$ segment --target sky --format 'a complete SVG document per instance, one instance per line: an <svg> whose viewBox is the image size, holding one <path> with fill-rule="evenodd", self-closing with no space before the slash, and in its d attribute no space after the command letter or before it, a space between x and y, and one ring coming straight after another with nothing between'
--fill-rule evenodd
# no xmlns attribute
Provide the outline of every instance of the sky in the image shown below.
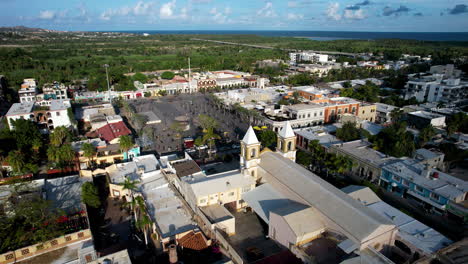
<svg viewBox="0 0 468 264"><path fill-rule="evenodd" d="M340 31L410 32L468 32L468 0L337 0L333 1L317 0L299 0L295 1L279 0L146 0L0 0L1 11L0 26L15 26L20 25L58 30L116 31L135 30L283 30Z"/></svg>

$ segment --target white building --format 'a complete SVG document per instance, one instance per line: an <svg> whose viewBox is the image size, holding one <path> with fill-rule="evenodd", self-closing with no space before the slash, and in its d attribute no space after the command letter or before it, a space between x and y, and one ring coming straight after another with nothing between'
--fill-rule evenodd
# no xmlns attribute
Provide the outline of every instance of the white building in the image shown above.
<svg viewBox="0 0 468 264"><path fill-rule="evenodd" d="M68 109L72 106L69 100L50 100L50 106L37 106L34 102L16 103L12 105L12 106L6 115L10 128L14 130L14 126L12 123L13 120L21 119L25 119L33 121L39 124L42 133L46 133L53 130L56 127L60 126L71 127L72 123L68 114Z"/></svg>
<svg viewBox="0 0 468 264"><path fill-rule="evenodd" d="M23 83L21 86L20 90L18 91L19 97L21 103L26 102L33 102L36 100L37 90L37 84L35 80L36 79L29 78L31 79L24 79Z"/></svg>
<svg viewBox="0 0 468 264"><path fill-rule="evenodd" d="M468 97L468 83L454 76L460 75L458 73L454 73L453 69L444 71L431 68L431 72L439 72L441 73L427 74L414 74L409 76L409 80L404 88L406 89L404 98L407 99L414 97L419 101L451 103L455 103L463 101ZM443 68L447 66L439 66Z"/></svg>
<svg viewBox="0 0 468 264"><path fill-rule="evenodd" d="M382 124L392 122L391 113L394 110L399 108L395 106L381 103L376 103L377 106L376 111L376 122L380 124Z"/></svg>
<svg viewBox="0 0 468 264"><path fill-rule="evenodd" d="M290 53L290 63L295 65L297 62L304 61L310 61L316 63L321 62L319 63L324 63L328 61L328 55L326 54L319 54L311 52L302 52L298 53Z"/></svg>

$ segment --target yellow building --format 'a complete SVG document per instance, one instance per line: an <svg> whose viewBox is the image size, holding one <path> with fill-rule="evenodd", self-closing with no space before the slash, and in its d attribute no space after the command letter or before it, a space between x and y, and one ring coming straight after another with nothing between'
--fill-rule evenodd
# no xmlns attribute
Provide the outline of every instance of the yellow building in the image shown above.
<svg viewBox="0 0 468 264"><path fill-rule="evenodd" d="M357 114L358 118L362 121L364 120L372 122L375 122L376 118L376 111L377 107L375 104L367 103L363 102L359 107L359 110Z"/></svg>

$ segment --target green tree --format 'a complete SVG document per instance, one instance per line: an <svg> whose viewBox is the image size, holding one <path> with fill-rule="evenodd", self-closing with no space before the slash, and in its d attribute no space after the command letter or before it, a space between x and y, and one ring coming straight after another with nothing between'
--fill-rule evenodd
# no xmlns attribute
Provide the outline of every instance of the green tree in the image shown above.
<svg viewBox="0 0 468 264"><path fill-rule="evenodd" d="M83 202L87 205L91 207L96 208L100 207L101 203L99 196L98 191L96 187L93 183L89 182L85 182L82 186L82 190L81 195Z"/></svg>
<svg viewBox="0 0 468 264"><path fill-rule="evenodd" d="M49 134L50 143L55 146L60 146L71 141L72 136L70 132L67 128L63 126L58 126L60 127L56 127L50 135Z"/></svg>
<svg viewBox="0 0 468 264"><path fill-rule="evenodd" d="M126 178L125 178L124 182L119 184L120 185L122 186L122 189L128 191L131 199L129 204L131 209L134 213L136 219L136 211L134 210L136 202L134 198L134 192L138 189L138 185L139 181L134 181L130 179Z"/></svg>
<svg viewBox="0 0 468 264"><path fill-rule="evenodd" d="M158 95L162 96L166 96L167 95L167 91L165 90L159 90L158 93Z"/></svg>
<svg viewBox="0 0 468 264"><path fill-rule="evenodd" d="M397 122L385 128L377 135L372 137L371 140L374 146L374 148L388 155L398 157L406 156L411 157L415 151L415 147L414 138L412 134L406 130L407 126L405 122Z"/></svg>
<svg viewBox="0 0 468 264"><path fill-rule="evenodd" d="M134 143L132 137L129 135L123 135L119 137L119 147L120 151L124 153L129 151L132 147L133 149Z"/></svg>
<svg viewBox="0 0 468 264"><path fill-rule="evenodd" d="M273 148L274 148L277 140L277 136L276 133L271 130L266 129L259 132L259 138L261 142L261 143L264 147Z"/></svg>
<svg viewBox="0 0 468 264"><path fill-rule="evenodd" d="M356 129L356 123L354 122L345 122L342 127L343 128L338 128L336 132L336 136L340 139L347 142L347 141L351 141L356 140L360 138L360 131L357 127Z"/></svg>
<svg viewBox="0 0 468 264"><path fill-rule="evenodd" d="M198 121L204 132L210 129L216 129L219 125L216 119L207 115L202 114L198 116Z"/></svg>
<svg viewBox="0 0 468 264"><path fill-rule="evenodd" d="M433 138L436 134L436 132L433 126L429 124L429 125L421 129L419 134L418 137L418 143L419 147L422 147Z"/></svg>
<svg viewBox="0 0 468 264"><path fill-rule="evenodd" d="M172 79L176 76L175 75L174 73L169 71L166 71L162 73L161 76L162 79Z"/></svg>
<svg viewBox="0 0 468 264"><path fill-rule="evenodd" d="M25 161L26 159L24 155L21 151L17 150L9 152L7 159L7 161L12 168L14 172L19 173L23 172L26 163Z"/></svg>
<svg viewBox="0 0 468 264"><path fill-rule="evenodd" d="M145 239L145 244L147 247L148 243L148 234L147 234L149 229L152 224L152 222L148 215L146 214L144 214L136 223L137 228L139 228L143 233L143 235Z"/></svg>
<svg viewBox="0 0 468 264"><path fill-rule="evenodd" d="M131 79L133 80L131 81L138 81L142 83L147 83L148 81L148 77L140 72L138 72L134 74Z"/></svg>
<svg viewBox="0 0 468 264"><path fill-rule="evenodd" d="M206 132L205 130L203 137L202 137L204 144L208 144L208 145L211 151L212 149L215 144L215 140L221 139L221 137L215 133L213 128L209 128Z"/></svg>
<svg viewBox="0 0 468 264"><path fill-rule="evenodd" d="M69 166L71 163L75 158L75 153L70 143L67 143L60 146L50 145L47 151L47 155L49 160L55 163L56 167L63 168Z"/></svg>
<svg viewBox="0 0 468 264"><path fill-rule="evenodd" d="M12 135L16 143L17 149L21 150L23 153L28 154L31 149L34 142L42 141L42 138L36 125L32 121L23 119L19 119L12 121L13 127L14 125L14 130L12 131Z"/></svg>
<svg viewBox="0 0 468 264"><path fill-rule="evenodd" d="M84 143L82 147L83 155L88 161L88 165L91 165L96 154L96 149L94 145L90 143Z"/></svg>

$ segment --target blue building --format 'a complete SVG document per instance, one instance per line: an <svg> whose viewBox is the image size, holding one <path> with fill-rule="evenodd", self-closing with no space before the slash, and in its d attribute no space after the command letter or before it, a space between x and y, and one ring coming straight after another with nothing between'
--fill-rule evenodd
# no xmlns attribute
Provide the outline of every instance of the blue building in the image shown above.
<svg viewBox="0 0 468 264"><path fill-rule="evenodd" d="M431 168L422 164L415 160L411 159L406 159L382 167L382 173L380 179L380 185L387 190L397 194L402 197L415 200L425 207L425 208L437 213L444 213L449 202L459 204L465 204L468 199L468 182Z"/></svg>

